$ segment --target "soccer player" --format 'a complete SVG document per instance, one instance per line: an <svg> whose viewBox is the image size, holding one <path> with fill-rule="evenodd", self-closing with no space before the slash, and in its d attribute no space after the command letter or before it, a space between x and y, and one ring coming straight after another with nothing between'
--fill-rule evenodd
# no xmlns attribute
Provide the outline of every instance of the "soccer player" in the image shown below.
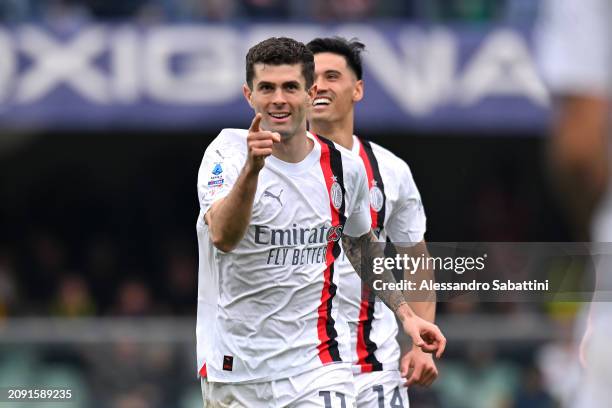
<svg viewBox="0 0 612 408"><path fill-rule="evenodd" d="M548 0L543 2L538 33L539 55L543 76L551 91L555 110L553 132L549 146L553 174L562 199L569 212L577 240L584 241L591 235L593 241L599 243L612 243L612 192L609 173L610 150L609 145L612 86L612 3L608 0ZM582 408L601 408L610 406L612 352L609 345L612 334L612 304L609 297L612 286L612 263L608 245L596 244L596 248L603 249L601 258L596 259L596 292L590 306L588 326L581 345L581 358L585 366L585 379L575 400L568 406Z"/></svg>
<svg viewBox="0 0 612 408"><path fill-rule="evenodd" d="M338 144L352 151L362 159L367 171L372 227L381 243L389 239L395 243L413 244L407 251L410 255L417 256L427 253L423 239L426 221L419 193L407 164L402 160L384 148L354 135L354 105L362 99L364 91L362 76L362 66L360 54L364 48L363 43L336 38L318 38L307 44L315 59L315 83L317 91L309 117L312 133L324 135ZM340 301L340 313L344 315L350 326L352 362L356 385L358 407L408 407L407 388L403 387L402 375L408 378L406 384L417 384L428 386L437 378L438 373L432 355L415 346L401 358L401 375L399 364L400 348L396 338L398 331L396 320L392 311L382 303L374 301L373 295L367 290L361 291L361 281L348 261L341 257L336 263L336 269L341 276ZM411 302L410 306L425 319L433 322L435 314L435 301L422 302ZM418 271L425 278L431 278L431 271Z"/></svg>
<svg viewBox="0 0 612 408"><path fill-rule="evenodd" d="M198 175L199 216L197 222L199 253L198 321L197 326L198 365L206 406L257 407L349 407L355 400L350 364L345 356L348 338L339 319L336 295L338 280L333 261L340 254L340 241L353 262L361 256L360 246L371 240L367 182L362 163L349 152L306 131L306 116L315 95L313 55L303 44L287 38L271 38L251 47L246 58L246 83L243 89L245 98L256 114L248 130L224 129L206 150ZM446 341L437 327L415 315L399 292L390 291L376 293L401 318L404 331L426 350L443 353ZM355 262L362 279L371 284L373 278L371 269ZM377 277L389 282L393 280L391 271Z"/></svg>

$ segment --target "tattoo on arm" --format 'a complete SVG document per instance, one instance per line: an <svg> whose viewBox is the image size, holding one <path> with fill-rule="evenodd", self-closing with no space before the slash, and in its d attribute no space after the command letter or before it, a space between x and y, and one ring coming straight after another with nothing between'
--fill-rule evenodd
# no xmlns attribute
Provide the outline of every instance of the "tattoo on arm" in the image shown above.
<svg viewBox="0 0 612 408"><path fill-rule="evenodd" d="M344 235L342 239L343 248L347 257L355 270L361 278L363 284L374 293L394 312L403 304L407 303L402 291L396 290L376 290L374 287L374 281L379 280L384 285L379 285L385 288L389 287L385 283L395 283L396 281L391 270L386 269L382 274L374 274L372 267L374 258L384 257L384 248L375 238L371 231L357 238Z"/></svg>

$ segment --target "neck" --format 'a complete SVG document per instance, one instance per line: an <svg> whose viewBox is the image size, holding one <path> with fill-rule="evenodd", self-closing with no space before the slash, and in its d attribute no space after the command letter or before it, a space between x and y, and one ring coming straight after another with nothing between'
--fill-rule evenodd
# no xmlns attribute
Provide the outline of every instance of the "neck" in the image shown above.
<svg viewBox="0 0 612 408"><path fill-rule="evenodd" d="M353 117L352 113L341 120L331 122L327 121L315 120L311 121L311 131L316 134L323 136L333 141L350 150L353 148Z"/></svg>
<svg viewBox="0 0 612 408"><path fill-rule="evenodd" d="M300 130L290 137L282 137L280 143L275 143L272 148L273 150L272 155L280 160L290 163L297 163L303 160L311 151L314 145L311 139L307 137L305 128Z"/></svg>

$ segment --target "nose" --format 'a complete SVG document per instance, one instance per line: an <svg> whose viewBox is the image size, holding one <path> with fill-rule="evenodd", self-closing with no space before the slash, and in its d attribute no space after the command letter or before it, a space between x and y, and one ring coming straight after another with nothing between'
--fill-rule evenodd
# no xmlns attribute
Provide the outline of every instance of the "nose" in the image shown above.
<svg viewBox="0 0 612 408"><path fill-rule="evenodd" d="M275 90L272 100L272 103L276 105L281 105L286 103L286 99L283 91L279 86L279 88Z"/></svg>
<svg viewBox="0 0 612 408"><path fill-rule="evenodd" d="M326 83L325 79L324 79L323 75L319 75L315 77L315 79L314 84L317 85L317 90L318 94L319 92L327 90Z"/></svg>

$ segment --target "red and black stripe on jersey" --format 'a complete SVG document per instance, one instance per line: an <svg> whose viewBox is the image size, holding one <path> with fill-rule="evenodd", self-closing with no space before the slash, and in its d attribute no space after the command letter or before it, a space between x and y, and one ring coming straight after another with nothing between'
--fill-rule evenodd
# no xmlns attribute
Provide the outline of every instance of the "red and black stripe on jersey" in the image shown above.
<svg viewBox="0 0 612 408"><path fill-rule="evenodd" d="M326 268L324 272L324 284L321 296L321 303L318 309L318 322L317 326L320 343L318 347L321 363L328 363L341 361L337 339L338 334L334 326L335 322L332 316L332 302L338 287L333 283L334 271L334 261L342 253L339 240L346 220L345 213L345 190L343 176L343 167L341 154L336 148L332 142L322 137L315 135L321 147L321 154L320 163L329 196L329 201L332 223L332 234L328 238L326 257ZM341 193L341 205L337 208L333 205L332 188L334 183L338 183Z"/></svg>
<svg viewBox="0 0 612 408"><path fill-rule="evenodd" d="M386 207L386 201L384 184L380 172L378 162L373 152L370 142L364 139L358 138L360 145L359 154L365 166L368 179L368 188L370 189L374 186L378 187L382 193L383 199L382 206L378 212L374 208L370 207L370 212L372 220L372 228L378 236L384 228L384 224Z"/></svg>
<svg viewBox="0 0 612 408"><path fill-rule="evenodd" d="M361 301L357 334L357 350L358 364L363 372L382 371L383 367L376 357L375 352L379 346L370 338L375 307L375 296L370 289L362 286ZM370 210L372 222L371 228L379 237L384 227L386 204L386 198L384 192L384 184L380 172L377 160L372 150L372 147L369 141L358 138L360 144L359 154L364 164L366 170L368 181L368 188L378 187L382 193L383 200L381 208L377 211L370 205Z"/></svg>

